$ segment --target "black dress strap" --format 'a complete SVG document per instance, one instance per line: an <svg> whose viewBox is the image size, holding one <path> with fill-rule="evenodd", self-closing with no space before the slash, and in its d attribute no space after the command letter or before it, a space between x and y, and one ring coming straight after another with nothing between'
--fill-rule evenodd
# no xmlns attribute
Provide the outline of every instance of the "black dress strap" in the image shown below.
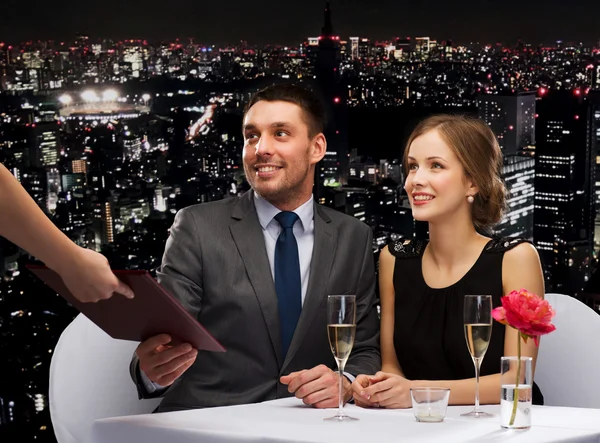
<svg viewBox="0 0 600 443"><path fill-rule="evenodd" d="M484 251L489 252L505 252L523 243L527 243L534 244L529 240L524 238L518 237L493 237L491 241L485 246Z"/></svg>
<svg viewBox="0 0 600 443"><path fill-rule="evenodd" d="M391 254L397 258L409 258L420 257L423 253L426 246L426 242L422 240L416 240L401 239L390 242L388 245L388 249Z"/></svg>

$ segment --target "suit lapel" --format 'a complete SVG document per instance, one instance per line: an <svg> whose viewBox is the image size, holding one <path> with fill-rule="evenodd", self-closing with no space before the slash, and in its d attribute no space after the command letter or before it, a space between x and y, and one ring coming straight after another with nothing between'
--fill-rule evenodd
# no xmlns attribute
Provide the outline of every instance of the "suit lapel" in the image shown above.
<svg viewBox="0 0 600 443"><path fill-rule="evenodd" d="M309 281L301 315L282 368L282 373L300 347L326 294L331 269L337 246L335 231L331 224L331 220L322 210L319 205L315 204L314 215L314 243L311 261ZM326 334L326 325L318 325Z"/></svg>
<svg viewBox="0 0 600 443"><path fill-rule="evenodd" d="M255 210L252 190L241 197L232 213L232 218L236 220L230 227L232 236L243 261L250 281L253 288L264 317L278 363L281 368L282 356L277 299L273 280L271 273L262 230Z"/></svg>

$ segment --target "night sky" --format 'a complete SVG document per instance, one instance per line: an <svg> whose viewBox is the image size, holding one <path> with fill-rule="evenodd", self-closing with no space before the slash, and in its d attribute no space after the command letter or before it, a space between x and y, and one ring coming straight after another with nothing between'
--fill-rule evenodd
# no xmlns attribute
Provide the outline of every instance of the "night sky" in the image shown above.
<svg viewBox="0 0 600 443"><path fill-rule="evenodd" d="M17 42L34 39L72 39L79 31L92 37L123 38L145 38L152 41L177 37L194 37L197 42L214 44L235 43L243 39L252 44L274 43L296 45L307 37L319 35L322 21L323 0L66 0L0 0L0 41ZM350 36L368 37L374 40L391 38L397 36L429 36L437 40L451 39L459 43L468 43L472 41L513 43L519 38L532 43L551 43L557 40L595 42L600 39L600 1L596 0L465 0L458 2L449 0L332 0L332 7L335 32L343 38Z"/></svg>

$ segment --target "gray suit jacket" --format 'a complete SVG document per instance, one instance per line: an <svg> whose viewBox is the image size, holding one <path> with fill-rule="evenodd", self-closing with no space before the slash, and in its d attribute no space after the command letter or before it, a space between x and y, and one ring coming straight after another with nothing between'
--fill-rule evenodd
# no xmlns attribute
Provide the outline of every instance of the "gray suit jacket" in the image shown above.
<svg viewBox="0 0 600 443"><path fill-rule="evenodd" d="M249 192L241 197L192 206L179 211L171 228L158 278L160 283L182 303L226 349L226 353L199 352L195 363L165 393L159 411L168 411L259 402L289 396L286 386L279 383L279 376L323 364L335 370L336 366L329 346L326 327L327 294L357 294L357 324L355 344L345 369L349 374L374 373L380 369L379 328L376 311L375 277L371 230L366 224L337 211L315 204L314 228L315 236L308 288L301 315L286 358L282 355L276 294L263 236L254 205L253 193ZM150 397L139 378L139 365L134 361L131 372L141 397Z"/></svg>

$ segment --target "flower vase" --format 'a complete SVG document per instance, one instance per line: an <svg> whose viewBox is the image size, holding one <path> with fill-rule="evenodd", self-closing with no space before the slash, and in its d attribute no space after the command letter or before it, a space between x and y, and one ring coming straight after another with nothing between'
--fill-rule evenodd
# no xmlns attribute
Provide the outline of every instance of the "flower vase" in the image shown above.
<svg viewBox="0 0 600 443"><path fill-rule="evenodd" d="M501 358L501 427L507 429L527 429L531 427L532 404L532 389L533 385L532 372L532 357L520 357L510 356Z"/></svg>

